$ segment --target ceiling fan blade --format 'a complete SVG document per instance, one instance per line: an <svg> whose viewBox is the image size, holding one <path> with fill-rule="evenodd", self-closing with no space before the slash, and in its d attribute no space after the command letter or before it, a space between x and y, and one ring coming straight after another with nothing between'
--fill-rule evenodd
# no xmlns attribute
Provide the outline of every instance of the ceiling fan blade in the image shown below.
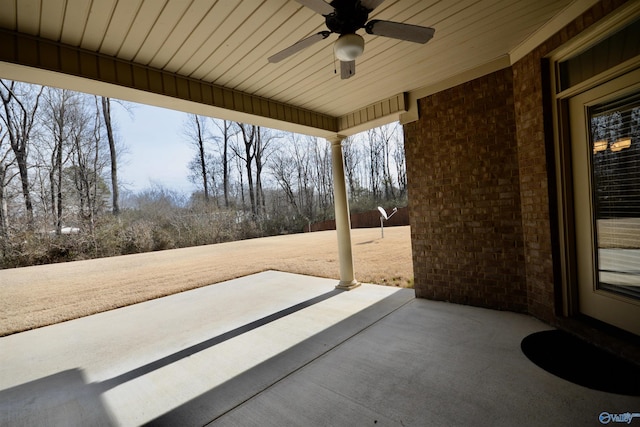
<svg viewBox="0 0 640 427"><path fill-rule="evenodd" d="M355 75L355 60L351 60L353 61L341 61L341 79L347 79Z"/></svg>
<svg viewBox="0 0 640 427"><path fill-rule="evenodd" d="M360 4L369 12L373 11L374 9L384 2L384 0L360 0Z"/></svg>
<svg viewBox="0 0 640 427"><path fill-rule="evenodd" d="M275 54L268 58L268 62L272 63L276 63L281 61L298 52L310 46L319 41L327 38L332 32L327 31L323 31L318 33L299 41L291 46Z"/></svg>
<svg viewBox="0 0 640 427"><path fill-rule="evenodd" d="M433 28L382 20L371 20L366 24L365 29L367 33L375 35L388 37L408 41L424 44L432 38L435 32Z"/></svg>
<svg viewBox="0 0 640 427"><path fill-rule="evenodd" d="M321 15L325 16L334 13L335 9L329 4L323 0L296 0L297 2L310 9Z"/></svg>

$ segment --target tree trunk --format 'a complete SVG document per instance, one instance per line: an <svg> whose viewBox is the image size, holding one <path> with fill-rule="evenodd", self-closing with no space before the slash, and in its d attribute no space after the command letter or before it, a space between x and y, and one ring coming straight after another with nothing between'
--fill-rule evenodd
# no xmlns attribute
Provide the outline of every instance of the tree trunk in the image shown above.
<svg viewBox="0 0 640 427"><path fill-rule="evenodd" d="M253 159L255 155L255 148L256 126L250 126L250 132L247 132L246 125L240 124L240 128L243 136L243 140L245 148L245 155L244 159L247 176L247 182L251 207L251 211L254 216L257 215L255 191L254 184L252 166Z"/></svg>
<svg viewBox="0 0 640 427"><path fill-rule="evenodd" d="M110 98L105 97L101 97L102 105L102 109L109 146L110 153L111 167L112 205L112 212L114 216L118 216L120 212L119 203L119 193L117 171L117 153L110 112Z"/></svg>
<svg viewBox="0 0 640 427"><path fill-rule="evenodd" d="M227 120L223 120L223 156L222 160L223 172L223 188L225 208L229 208L229 170L228 151L229 129L230 124Z"/></svg>
<svg viewBox="0 0 640 427"><path fill-rule="evenodd" d="M254 152L255 154L256 176L256 214L261 215L265 210L264 192L262 186L262 171L263 165L262 160L262 142L260 129L258 126L255 138L255 148Z"/></svg>
<svg viewBox="0 0 640 427"><path fill-rule="evenodd" d="M63 148L62 141L58 141L60 145L57 148L55 163L55 168L57 172L57 192L56 197L57 197L56 220L56 232L59 236L61 233L62 226L63 204L62 177L63 170L62 165L62 150Z"/></svg>
<svg viewBox="0 0 640 427"><path fill-rule="evenodd" d="M253 215L257 215L256 208L256 200L254 190L254 184L253 179L251 161L246 159L245 163L245 167L247 172L247 183L249 192L249 196L251 205L251 211Z"/></svg>
<svg viewBox="0 0 640 427"><path fill-rule="evenodd" d="M5 182L7 173L7 169L4 165L0 163L0 239L2 247L2 252L4 255L6 248L6 244L8 240L8 213L7 202L5 196Z"/></svg>
<svg viewBox="0 0 640 427"><path fill-rule="evenodd" d="M55 174L56 168L54 167L55 159L55 153L52 153L51 160L52 165L49 171L49 186L50 194L49 194L51 206L51 213L52 217L51 219L54 226L56 226L56 232L59 234L57 230L57 220L58 216L57 214L56 193L57 195L56 187L56 183Z"/></svg>
<svg viewBox="0 0 640 427"><path fill-rule="evenodd" d="M30 134L34 124L34 120L38 105L39 99L44 89L42 86L35 97L34 103L28 109L22 101L15 94L16 82L12 80L8 86L3 79L0 81L6 92L0 92L5 112L5 119L6 130L9 137L9 141L18 166L20 179L27 217L27 225L29 230L33 230L34 226L34 220L33 207L31 198L28 171L28 149Z"/></svg>
<svg viewBox="0 0 640 427"><path fill-rule="evenodd" d="M16 157L19 169L19 175L21 179L21 186L27 214L27 222L29 230L33 230L34 226L34 218L32 201L30 195L30 189L28 173L28 168L26 146L25 149L15 149L14 154Z"/></svg>
<svg viewBox="0 0 640 427"><path fill-rule="evenodd" d="M204 197L206 203L209 203L209 196L208 181L206 163L205 143L201 124L199 116L195 115L194 119L196 127L196 135L198 148L200 172L202 180L203 185Z"/></svg>
<svg viewBox="0 0 640 427"><path fill-rule="evenodd" d="M242 167L240 163L238 161L237 165L240 181L240 191L241 201L243 212L246 208L246 204L244 186L244 180L243 176Z"/></svg>
<svg viewBox="0 0 640 427"><path fill-rule="evenodd" d="M64 130L66 125L65 122L65 100L63 94L61 102L52 113L55 122L54 135L54 146L52 154L52 171L50 175L51 185L52 210L54 215L56 234L61 235L62 223L63 205L62 200L63 196L62 185L62 153L65 140Z"/></svg>
<svg viewBox="0 0 640 427"><path fill-rule="evenodd" d="M390 157L390 139L391 137L388 133L390 129L385 129L382 135L384 139L383 153L384 157L384 162L383 166L384 172L385 198L386 200L390 200L391 198L395 198L395 193L391 176Z"/></svg>
<svg viewBox="0 0 640 427"><path fill-rule="evenodd" d="M402 141L398 141L394 154L394 159L396 167L397 180L399 191L401 197L406 194L407 181L406 180L405 155L404 150L404 144Z"/></svg>

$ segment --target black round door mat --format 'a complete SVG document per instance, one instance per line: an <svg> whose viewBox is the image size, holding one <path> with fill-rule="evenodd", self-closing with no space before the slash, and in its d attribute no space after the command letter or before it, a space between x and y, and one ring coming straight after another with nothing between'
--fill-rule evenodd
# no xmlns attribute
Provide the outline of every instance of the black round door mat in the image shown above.
<svg viewBox="0 0 640 427"><path fill-rule="evenodd" d="M613 393L635 396L640 396L640 367L617 357L565 332L558 330L550 330L534 333L524 338L521 343L521 348L523 352L530 360L543 369L563 379L593 389Z"/></svg>

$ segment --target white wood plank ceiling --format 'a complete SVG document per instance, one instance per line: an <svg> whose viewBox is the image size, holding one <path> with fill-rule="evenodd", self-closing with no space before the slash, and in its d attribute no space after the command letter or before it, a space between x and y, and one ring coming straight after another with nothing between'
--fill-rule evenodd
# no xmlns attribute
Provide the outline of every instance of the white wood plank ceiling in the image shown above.
<svg viewBox="0 0 640 427"><path fill-rule="evenodd" d="M423 45L361 33L365 39L365 53L357 60L356 75L346 81L334 73L333 41L337 38L336 34L277 64L266 62L269 56L305 37L326 29L323 17L291 0L0 0L0 28L8 32L23 34L208 83L249 95L338 118L391 97L426 87L508 56L570 5L569 0L385 0L369 17L433 27L436 31L433 40ZM584 1L575 13L581 12L594 2Z"/></svg>

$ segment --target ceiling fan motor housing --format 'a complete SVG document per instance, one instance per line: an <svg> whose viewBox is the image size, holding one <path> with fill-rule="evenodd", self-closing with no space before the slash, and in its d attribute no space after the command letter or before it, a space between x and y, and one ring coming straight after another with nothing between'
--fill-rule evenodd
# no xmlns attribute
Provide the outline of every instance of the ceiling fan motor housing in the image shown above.
<svg viewBox="0 0 640 427"><path fill-rule="evenodd" d="M349 0L335 0L329 4L336 10L332 13L325 16L326 27L332 32L343 35L344 34L354 33L359 29L363 28L368 19L368 10L361 6L359 1Z"/></svg>

